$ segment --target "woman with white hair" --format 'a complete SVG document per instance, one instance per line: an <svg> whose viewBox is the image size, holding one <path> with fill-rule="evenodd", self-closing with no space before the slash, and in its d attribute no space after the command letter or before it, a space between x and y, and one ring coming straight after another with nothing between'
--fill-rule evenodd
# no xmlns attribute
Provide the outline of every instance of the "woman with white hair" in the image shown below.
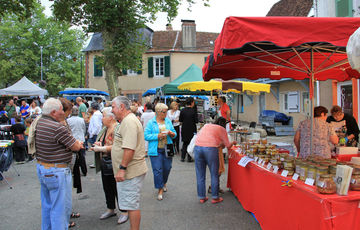
<svg viewBox="0 0 360 230"><path fill-rule="evenodd" d="M155 188L158 189L158 194L157 199L162 201L163 197L163 192L168 191L166 186L172 165L172 157L166 156L165 151L168 144L173 144L172 138L173 140L177 135L171 121L166 117L168 108L164 103L158 103L155 108L156 116L149 121L145 128L144 134L145 140L149 142L148 151L148 155L150 158L153 172L154 176L154 180Z"/></svg>
<svg viewBox="0 0 360 230"><path fill-rule="evenodd" d="M95 163L100 163L101 175L102 180L103 188L105 195L107 207L107 211L100 216L100 219L103 220L116 215L115 210L116 206L115 201L117 198L117 188L112 166L111 155L111 151L114 138L114 131L118 123L116 120L115 115L111 112L113 108L109 107L105 107L102 112L103 112L102 122L103 124L103 129L99 133L95 145L91 150L96 152L100 152L101 163L97 162ZM128 219L128 212L120 209L121 213L118 220L118 224L125 223Z"/></svg>

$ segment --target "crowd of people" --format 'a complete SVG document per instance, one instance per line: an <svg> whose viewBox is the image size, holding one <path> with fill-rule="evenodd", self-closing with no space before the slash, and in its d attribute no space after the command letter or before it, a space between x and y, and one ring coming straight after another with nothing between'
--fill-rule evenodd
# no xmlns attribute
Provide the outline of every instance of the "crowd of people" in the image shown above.
<svg viewBox="0 0 360 230"><path fill-rule="evenodd" d="M37 100L32 101L29 106L24 99L19 105L11 98L6 105L0 105L0 116L4 115L8 118L3 124L12 124L11 129L15 142L14 149L16 162L23 163L26 157L31 161L33 154L36 159L38 176L41 188L42 229L66 229L76 225L70 218L78 218L80 214L72 210L72 199L71 192L73 186L78 193L82 193L81 176L87 176L86 153L87 148L95 153L95 164L96 172L101 172L101 177L107 210L98 217L102 220L116 215L116 207L121 211L116 223L121 224L129 220L131 229L139 229L140 223L140 198L141 190L145 176L148 170L145 158L148 157L151 165L154 181L154 186L157 191L156 199L160 201L164 199L164 193L168 191L167 185L172 167L173 156L177 154L181 155L181 161L195 162L198 196L201 204L207 200L205 194L205 171L208 164L211 173L212 197L212 203L217 203L223 201L219 194L219 160L222 156L222 147L231 147L225 128L227 122L224 118L213 125L206 125L199 134L196 143L194 160L187 152L187 148L197 129L198 118L194 99L190 97L186 99L185 106L180 112L178 102L173 100L169 106L156 100L152 103L147 102L143 108L137 100L132 102L124 96L120 96L113 99L112 103L92 102L90 106L79 96L74 103L64 98L48 98L43 105ZM210 154L203 151L211 148ZM180 151L180 139L183 143Z"/></svg>

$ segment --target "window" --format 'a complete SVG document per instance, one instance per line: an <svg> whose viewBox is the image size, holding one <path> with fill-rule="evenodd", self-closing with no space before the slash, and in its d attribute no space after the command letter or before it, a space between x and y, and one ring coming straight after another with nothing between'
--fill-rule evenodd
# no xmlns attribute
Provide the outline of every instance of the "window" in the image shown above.
<svg viewBox="0 0 360 230"><path fill-rule="evenodd" d="M148 58L148 76L151 77L169 77L170 75L170 57L168 56L158 56L156 57L152 57Z"/></svg>
<svg viewBox="0 0 360 230"><path fill-rule="evenodd" d="M154 58L154 76L158 76L160 77L164 76L164 58L156 57L158 58Z"/></svg>
<svg viewBox="0 0 360 230"><path fill-rule="evenodd" d="M134 100L139 101L139 97L140 99L139 94L126 94L126 96L129 100L134 101Z"/></svg>
<svg viewBox="0 0 360 230"><path fill-rule="evenodd" d="M95 57L94 58L94 77L102 77L103 75L102 65L98 62L100 61Z"/></svg>
<svg viewBox="0 0 360 230"><path fill-rule="evenodd" d="M283 111L288 112L300 112L299 99L299 92L295 91L294 92L290 92L286 93L283 94Z"/></svg>

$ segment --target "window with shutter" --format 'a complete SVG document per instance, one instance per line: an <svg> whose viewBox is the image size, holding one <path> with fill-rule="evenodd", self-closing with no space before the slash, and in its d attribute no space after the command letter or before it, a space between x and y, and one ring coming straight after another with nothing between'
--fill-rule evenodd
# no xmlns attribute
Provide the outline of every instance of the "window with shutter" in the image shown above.
<svg viewBox="0 0 360 230"><path fill-rule="evenodd" d="M149 77L169 77L170 75L170 57L168 56L155 56L148 59L148 63L149 69L148 68L149 74L148 72ZM152 66L151 64L152 62Z"/></svg>
<svg viewBox="0 0 360 230"><path fill-rule="evenodd" d="M282 112L300 112L300 96L299 92L295 91L293 92L292 92L283 93L282 96L281 104Z"/></svg>
<svg viewBox="0 0 360 230"><path fill-rule="evenodd" d="M339 17L353 17L353 1L351 0L335 0L336 10L336 16Z"/></svg>
<svg viewBox="0 0 360 230"><path fill-rule="evenodd" d="M94 77L101 77L103 76L103 72L101 64L99 62L95 56L93 61L94 67Z"/></svg>

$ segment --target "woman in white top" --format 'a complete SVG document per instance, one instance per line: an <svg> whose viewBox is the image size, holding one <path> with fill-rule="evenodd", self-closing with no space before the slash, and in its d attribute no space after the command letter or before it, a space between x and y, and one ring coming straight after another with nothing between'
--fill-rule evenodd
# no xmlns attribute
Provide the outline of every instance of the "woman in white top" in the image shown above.
<svg viewBox="0 0 360 230"><path fill-rule="evenodd" d="M149 102L145 104L146 110L144 113L142 113L140 120L143 125L144 130L149 120L151 120L154 116L155 118L155 112L153 110L153 105ZM148 149L148 141L145 141L145 149L147 155Z"/></svg>
<svg viewBox="0 0 360 230"><path fill-rule="evenodd" d="M36 102L34 99L30 105L29 112L30 110L30 115L31 117L35 117L41 114L41 112L42 112L40 107L36 105L38 104Z"/></svg>
<svg viewBox="0 0 360 230"><path fill-rule="evenodd" d="M170 105L170 110L168 110L167 115L167 117L171 120L175 130L177 134L178 134L174 140L173 139L176 149L177 153L179 150L179 135L180 123L179 121L180 111L178 108L178 103L175 101L173 101Z"/></svg>

